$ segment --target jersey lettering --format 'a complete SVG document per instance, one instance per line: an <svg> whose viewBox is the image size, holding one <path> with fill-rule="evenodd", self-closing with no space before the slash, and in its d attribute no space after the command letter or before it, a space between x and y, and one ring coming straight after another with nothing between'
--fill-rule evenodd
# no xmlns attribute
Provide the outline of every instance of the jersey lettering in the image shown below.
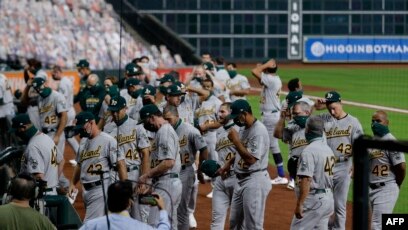
<svg viewBox="0 0 408 230"><path fill-rule="evenodd" d="M51 165L56 166L57 166L57 148L55 145L54 147L51 151Z"/></svg>
<svg viewBox="0 0 408 230"><path fill-rule="evenodd" d="M241 158L238 163L238 165L239 165L241 169L248 169L249 168L249 164L248 164Z"/></svg>
<svg viewBox="0 0 408 230"><path fill-rule="evenodd" d="M326 160L324 168L324 171L328 173L329 176L332 176L333 174L333 169L336 159L334 156L330 156L332 157L327 157Z"/></svg>
<svg viewBox="0 0 408 230"><path fill-rule="evenodd" d="M389 165L388 165L382 164L384 165L375 165L372 171L372 175L373 174L378 177L378 176L382 176L385 177L389 175L389 171L390 169Z"/></svg>
<svg viewBox="0 0 408 230"><path fill-rule="evenodd" d="M184 165L190 163L190 154L188 153L184 153L181 157L181 164Z"/></svg>
<svg viewBox="0 0 408 230"><path fill-rule="evenodd" d="M336 149L338 151L343 154L347 155L351 155L352 151L350 150L352 150L352 146L349 144L345 144L341 143Z"/></svg>
<svg viewBox="0 0 408 230"><path fill-rule="evenodd" d="M89 165L88 170L87 168L87 173L88 173L92 175L98 175L92 171L102 171L102 167L103 168L101 163L95 163L97 164L93 164Z"/></svg>
<svg viewBox="0 0 408 230"><path fill-rule="evenodd" d="M57 117L56 115L53 115L45 117L44 123L47 124L53 124L57 123Z"/></svg>

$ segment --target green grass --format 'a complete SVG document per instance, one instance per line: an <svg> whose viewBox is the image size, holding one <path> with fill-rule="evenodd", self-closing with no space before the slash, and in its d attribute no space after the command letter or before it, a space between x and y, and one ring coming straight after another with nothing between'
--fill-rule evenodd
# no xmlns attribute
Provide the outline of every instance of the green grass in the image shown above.
<svg viewBox="0 0 408 230"><path fill-rule="evenodd" d="M278 73L285 85L291 78L300 77L304 86L317 86L323 89L309 92L306 89L305 94L323 97L328 90L336 90L342 95L342 99L355 102L359 102L403 109L408 109L408 93L406 92L408 88L408 69L374 66L370 68L339 68L323 67L291 68L281 68ZM389 127L394 136L399 140L408 140L408 134L407 130L408 124L408 114L392 112L388 112L390 123ZM353 106L344 106L344 110L360 120L365 134L373 135L370 127L371 121L371 117L376 109L371 109ZM408 192L407 185L403 184L401 188L399 198L395 208L393 212L400 213L408 213ZM253 109L254 115L260 119L259 102L259 96L249 96L248 99ZM280 141L280 147L285 162L287 162L288 152L288 146ZM239 72L247 76L251 76L249 69L245 69ZM353 186L351 184L349 195L349 200L352 200L352 190ZM274 165L273 158L270 156L270 163Z"/></svg>

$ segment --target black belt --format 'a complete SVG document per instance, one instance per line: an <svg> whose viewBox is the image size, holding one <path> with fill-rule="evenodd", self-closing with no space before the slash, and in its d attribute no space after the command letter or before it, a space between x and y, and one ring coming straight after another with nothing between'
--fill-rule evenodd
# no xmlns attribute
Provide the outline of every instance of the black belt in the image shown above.
<svg viewBox="0 0 408 230"><path fill-rule="evenodd" d="M279 112L279 110L273 110L269 112L261 112L261 115L268 114L269 113L273 114L274 113Z"/></svg>
<svg viewBox="0 0 408 230"><path fill-rule="evenodd" d="M102 181L100 180L97 181L88 183L84 183L83 186L85 190L90 190L90 189L95 187L98 186L102 185ZM107 177L106 179L108 179Z"/></svg>
<svg viewBox="0 0 408 230"><path fill-rule="evenodd" d="M381 182L377 183L370 183L369 186L371 189L377 189L381 187L385 186L385 182Z"/></svg>
<svg viewBox="0 0 408 230"><path fill-rule="evenodd" d="M154 177L152 180L153 184L154 183L160 179L161 178L167 176L170 178L179 178L179 174L177 173L166 173L161 175L157 177Z"/></svg>
<svg viewBox="0 0 408 230"><path fill-rule="evenodd" d="M45 191L46 192L56 191L56 188L54 187L52 188L46 188Z"/></svg>
<svg viewBox="0 0 408 230"><path fill-rule="evenodd" d="M241 180L246 178L250 176L252 174L256 172L262 171L266 171L267 170L266 168L264 169L254 170L254 171L246 173L237 173L235 174L237 178L237 179Z"/></svg>
<svg viewBox="0 0 408 230"><path fill-rule="evenodd" d="M326 193L330 190L328 189L326 189L322 188L324 189L312 189L310 190L315 192L311 194L315 194L313 195L318 194Z"/></svg>
<svg viewBox="0 0 408 230"><path fill-rule="evenodd" d="M184 170L188 167L193 165L191 164L189 165L183 165L181 166L181 170Z"/></svg>
<svg viewBox="0 0 408 230"><path fill-rule="evenodd" d="M42 132L46 134L48 134L48 133L57 131L57 129L55 128L42 128Z"/></svg>
<svg viewBox="0 0 408 230"><path fill-rule="evenodd" d="M349 159L349 157L343 156L339 156L341 157L336 157L336 162L347 162Z"/></svg>
<svg viewBox="0 0 408 230"><path fill-rule="evenodd" d="M131 165L133 166L128 166L127 168L127 172L131 172L132 171L137 170L140 168L136 165ZM115 166L113 167L114 171L118 171L118 170L117 166Z"/></svg>

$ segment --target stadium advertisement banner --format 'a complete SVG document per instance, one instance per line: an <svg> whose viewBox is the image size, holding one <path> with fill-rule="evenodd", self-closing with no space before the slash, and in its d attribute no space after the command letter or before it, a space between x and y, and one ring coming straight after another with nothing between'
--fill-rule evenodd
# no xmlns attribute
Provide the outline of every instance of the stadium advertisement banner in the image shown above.
<svg viewBox="0 0 408 230"><path fill-rule="evenodd" d="M408 62L408 37L310 37L304 36L304 46L303 61L306 62L382 62Z"/></svg>

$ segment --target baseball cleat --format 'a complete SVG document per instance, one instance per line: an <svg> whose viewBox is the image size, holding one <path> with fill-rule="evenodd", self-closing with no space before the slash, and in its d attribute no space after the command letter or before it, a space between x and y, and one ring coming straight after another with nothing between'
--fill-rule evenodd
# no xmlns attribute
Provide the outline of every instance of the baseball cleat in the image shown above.
<svg viewBox="0 0 408 230"><path fill-rule="evenodd" d="M277 178L271 180L271 183L274 185L288 184L288 179L284 177L279 177L280 176L276 177Z"/></svg>
<svg viewBox="0 0 408 230"><path fill-rule="evenodd" d="M77 165L77 161L73 159L69 160L69 162L72 166L76 166Z"/></svg>
<svg viewBox="0 0 408 230"><path fill-rule="evenodd" d="M291 179L287 185L287 188L291 190L293 190L295 186L294 179Z"/></svg>
<svg viewBox="0 0 408 230"><path fill-rule="evenodd" d="M213 196L213 191L210 192L210 193L205 196L208 198L212 198Z"/></svg>
<svg viewBox="0 0 408 230"><path fill-rule="evenodd" d="M189 216L189 227L192 228L196 228L197 226L197 222L195 218L193 213L190 213Z"/></svg>

